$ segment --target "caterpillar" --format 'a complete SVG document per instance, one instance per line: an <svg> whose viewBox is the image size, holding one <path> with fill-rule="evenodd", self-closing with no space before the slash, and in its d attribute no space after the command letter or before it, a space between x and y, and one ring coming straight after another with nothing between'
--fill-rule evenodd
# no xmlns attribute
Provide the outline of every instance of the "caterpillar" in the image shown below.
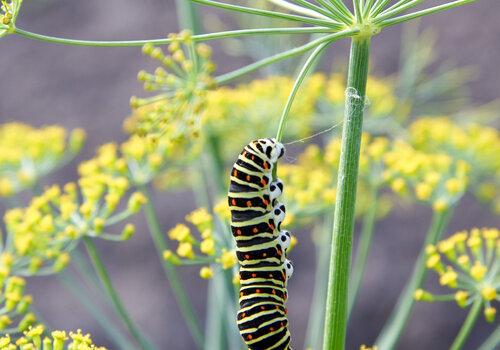
<svg viewBox="0 0 500 350"><path fill-rule="evenodd" d="M274 165L284 154L285 150L283 145L274 139L266 138L250 142L239 155L231 170L228 202L231 213L231 230L236 242L236 253L240 268L240 286L239 301L240 309L237 316L237 324L244 341L250 350L291 350L291 341L285 304L287 297L287 281L293 273L293 266L286 256L286 251L290 245L291 237L289 232L281 229L281 224L285 217L286 209L278 200L283 191L283 183L279 180L272 181L272 173Z"/></svg>

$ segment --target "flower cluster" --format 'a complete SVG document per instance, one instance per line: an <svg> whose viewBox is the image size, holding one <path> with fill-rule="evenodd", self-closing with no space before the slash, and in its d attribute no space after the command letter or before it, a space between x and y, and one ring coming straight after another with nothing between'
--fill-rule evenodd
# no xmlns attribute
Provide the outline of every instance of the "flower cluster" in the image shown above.
<svg viewBox="0 0 500 350"><path fill-rule="evenodd" d="M214 217L204 208L199 208L186 216L186 221L194 227L197 235L193 235L193 231L190 227L183 223L178 224L167 232L168 237L172 240L177 242L177 247L175 252L168 250L164 252L164 259L176 265L203 265L200 270L200 277L207 279L212 277L217 266L225 270L233 269L237 262L235 251L227 247L218 236L215 231Z"/></svg>
<svg viewBox="0 0 500 350"><path fill-rule="evenodd" d="M35 185L39 179L71 159L80 151L85 139L85 132L80 129L75 129L68 136L65 129L58 126L50 126L39 128L34 128L28 125L17 123L8 123L0 126L0 197L7 197Z"/></svg>
<svg viewBox="0 0 500 350"><path fill-rule="evenodd" d="M90 334L83 334L81 330L77 330L76 332L69 332L69 337L65 331L56 330L51 332L49 336L44 336L45 330L43 326L40 325L35 327L31 327L24 332L24 336L14 340L8 335L4 337L0 338L0 350L52 350L105 350L105 348L94 345Z"/></svg>
<svg viewBox="0 0 500 350"><path fill-rule="evenodd" d="M208 93L207 104L203 114L203 121L206 126L207 133L224 140L222 152L224 159L230 159L240 150L241 145L256 137L256 135L271 135L277 132L275 128L294 82L293 78L281 76L273 76L268 78L254 81L234 87L221 87ZM313 129L313 122L317 109L318 101L323 91L326 79L324 75L315 74L305 81L300 93L296 98L292 107L287 125L287 136L293 138L297 137L301 138L310 135ZM245 124L245 128L240 127Z"/></svg>
<svg viewBox="0 0 500 350"><path fill-rule="evenodd" d="M15 29L15 23L19 13L22 4L22 0L1 0L0 5L0 38L4 36L12 33Z"/></svg>
<svg viewBox="0 0 500 350"><path fill-rule="evenodd" d="M439 276L439 283L443 286L456 290L455 294L445 295L434 295L429 292L420 289L415 292L415 300L432 302L437 301L454 301L462 308L466 307L478 300L482 301L484 308L484 315L487 321L493 322L496 314L496 309L493 304L500 299L499 269L500 261L500 231L495 228L487 228L479 229L475 228L469 232L465 231L459 232L440 242L436 246L431 245L426 248L427 258L426 267L436 272Z"/></svg>
<svg viewBox="0 0 500 350"><path fill-rule="evenodd" d="M32 303L32 297L24 293L26 283L24 279L16 276L10 277L2 277L2 291L1 289L2 300L0 312L0 334L23 332L36 323L36 318L34 314L30 312L30 307Z"/></svg>
<svg viewBox="0 0 500 350"><path fill-rule="evenodd" d="M341 139L333 138L322 151L317 145L310 145L299 156L296 163L290 164L280 164L278 168L278 176L288 185L285 193L288 210L287 220L311 217L331 208L335 201L337 180L336 173L340 159ZM360 178L357 211L359 215L365 212L373 199L367 193L383 186L385 165L383 159L383 155L391 146L389 139L378 137L373 137L364 133L362 140L360 163ZM379 216L385 216L390 209L390 204L384 195L379 206Z"/></svg>
<svg viewBox="0 0 500 350"><path fill-rule="evenodd" d="M478 197L487 202L493 202L493 206L496 212L500 214L500 156L500 133L496 129L475 124L470 124L463 126L457 124L448 118L422 118L411 124L410 133L411 142L419 149L426 151L439 151L444 152L454 158L466 161L471 165L470 174L470 183Z"/></svg>
<svg viewBox="0 0 500 350"><path fill-rule="evenodd" d="M90 236L113 240L125 240L130 238L136 230L132 224L126 224L120 235L111 234L106 232L107 228L120 222L133 214L138 212L146 200L142 193L135 192L128 196L128 203L126 208L122 210L117 210L118 204L124 199L129 188L129 181L123 177L114 178L103 174L89 175L80 178L78 184L68 183L62 189L57 186L52 186L39 196L33 198L28 207L9 210L5 215L5 223L7 231L7 242L2 251L0 262L0 270L3 276L14 274L23 276L55 273L65 268L70 260L69 252L77 246L79 238L83 236Z"/></svg>
<svg viewBox="0 0 500 350"><path fill-rule="evenodd" d="M400 195L410 195L422 202L432 205L434 210L439 212L447 209L455 204L463 195L467 188L469 177L470 165L463 160L457 160L445 153L430 153L416 149L410 144L400 140L394 141L390 151L384 155L384 162L386 166L384 173L384 179L389 182L393 191Z"/></svg>
<svg viewBox="0 0 500 350"><path fill-rule="evenodd" d="M211 76L215 69L215 65L211 60L211 48L204 44L195 44L190 32L185 31L177 35L170 35L171 42L168 48L169 54L165 55L161 48L148 44L143 47L143 53L160 62L163 66L157 68L153 74L141 70L138 74L138 80L143 83L145 91L158 92L155 96L147 98L132 97L131 104L133 115L128 120L125 125L128 130L144 135L147 134L154 137L162 135L168 136L172 141L180 141L187 135L197 136L200 128L200 114L206 103L206 91L215 87L215 81Z"/></svg>

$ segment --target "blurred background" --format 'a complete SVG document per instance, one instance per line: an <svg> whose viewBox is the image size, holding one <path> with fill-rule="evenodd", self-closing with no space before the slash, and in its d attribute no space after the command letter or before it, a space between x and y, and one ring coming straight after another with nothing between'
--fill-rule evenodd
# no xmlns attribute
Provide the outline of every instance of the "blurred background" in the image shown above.
<svg viewBox="0 0 500 350"><path fill-rule="evenodd" d="M21 121L37 126L59 124L69 129L80 127L86 130L88 137L86 145L77 159L45 180L45 184L62 183L75 179L77 162L93 157L96 147L106 142L126 140L127 136L122 129L123 120L130 114L129 97L143 92L136 78L137 71L152 65L138 48L98 48L68 47L36 42L13 35L0 40L0 122ZM104 40L159 38L178 30L174 0L118 0L96 1L26 0L17 26L36 33L69 38ZM430 221L430 209L422 207L398 207L377 225L374 244L359 297L350 322L347 349L356 349L361 344L372 344L391 310L408 277ZM129 243L98 242L114 282L131 313L138 323L161 349L195 349L167 285L149 235L145 233L145 224L140 214L136 219L138 233ZM498 59L500 55L500 23L498 19L500 1L482 0L476 4L425 18L420 26L433 28L438 40L438 63L451 61L460 66L474 66L475 77L469 86L473 100L477 105L499 98L500 85ZM450 303L417 303L409 324L400 344L399 349L445 349L455 336L467 313ZM93 334L97 343L113 347L103 332L69 292L51 277L30 279L29 288L36 301L35 307L51 327L69 329L81 328ZM298 233L299 245L293 253L295 274L289 288L289 313L293 338L299 348L305 337L309 307L311 301L315 261L308 231ZM386 30L373 40L372 71L377 75L388 75L398 71L402 26ZM190 192L155 192L154 198L164 232L173 226L196 206ZM499 226L500 220L471 198L466 198L460 205L447 233L476 226ZM182 275L198 314L204 315L206 283L198 277L198 268L182 268ZM227 55L227 49L211 42L220 73L232 70L252 61L252 57ZM348 58L348 40L335 44L321 64L327 70L333 65L341 68ZM237 22L218 11L203 9L208 26L223 23L228 28L236 28ZM467 348L472 350L481 343L494 327L480 319Z"/></svg>

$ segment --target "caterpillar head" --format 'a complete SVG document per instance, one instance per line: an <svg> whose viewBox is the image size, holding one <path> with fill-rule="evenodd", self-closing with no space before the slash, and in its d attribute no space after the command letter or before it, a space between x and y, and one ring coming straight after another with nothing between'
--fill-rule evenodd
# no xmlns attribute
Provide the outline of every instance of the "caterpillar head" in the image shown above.
<svg viewBox="0 0 500 350"><path fill-rule="evenodd" d="M259 145L257 148L262 148L262 153L264 153L269 161L270 163L276 163L278 159L284 155L285 151L283 144L279 143L273 138L266 138L264 139L260 139L256 141Z"/></svg>
<svg viewBox="0 0 500 350"><path fill-rule="evenodd" d="M278 238L280 246L286 251L290 247L291 241L291 235L289 231L285 230L281 230Z"/></svg>
<svg viewBox="0 0 500 350"><path fill-rule="evenodd" d="M290 279L293 274L294 270L293 265L290 260L286 259L284 263L284 266L287 280Z"/></svg>

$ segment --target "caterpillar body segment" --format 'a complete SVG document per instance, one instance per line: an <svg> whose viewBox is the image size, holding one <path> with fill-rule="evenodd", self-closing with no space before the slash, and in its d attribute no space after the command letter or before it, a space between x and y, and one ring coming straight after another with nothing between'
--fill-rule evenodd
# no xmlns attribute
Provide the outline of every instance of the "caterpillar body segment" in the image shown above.
<svg viewBox="0 0 500 350"><path fill-rule="evenodd" d="M286 207L278 201L283 192L283 184L279 179L272 182L272 173L274 165L285 152L284 145L269 138L252 141L242 150L231 171L228 202L231 213L231 229L237 245L236 253L240 268L240 288L239 299L240 309L237 316L237 323L244 341L250 350L291 350L291 338L288 326L287 311L285 304L287 299L287 280L292 276L293 266L286 256L286 252L290 245L291 237L289 232L280 228L286 214Z"/></svg>

